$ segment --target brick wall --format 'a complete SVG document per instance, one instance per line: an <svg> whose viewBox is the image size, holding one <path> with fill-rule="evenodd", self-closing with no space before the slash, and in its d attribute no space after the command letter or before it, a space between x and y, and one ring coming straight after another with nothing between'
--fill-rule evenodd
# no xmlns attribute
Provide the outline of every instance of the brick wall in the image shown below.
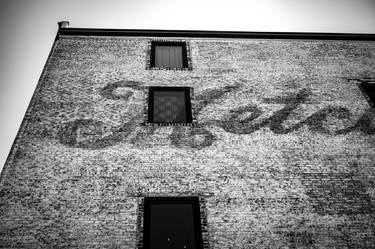
<svg viewBox="0 0 375 249"><path fill-rule="evenodd" d="M249 39L183 39L190 42L192 71L146 70L148 38L110 37L81 37L63 36L56 42L18 136L1 176L0 189L0 248L136 248L139 213L138 206L144 196L201 196L207 218L209 243L212 248L375 248L375 164L375 114L357 85L360 80L375 76L375 43L368 41L329 41ZM143 125L147 86L188 86L194 89L194 105L197 125L193 127L157 127Z"/></svg>

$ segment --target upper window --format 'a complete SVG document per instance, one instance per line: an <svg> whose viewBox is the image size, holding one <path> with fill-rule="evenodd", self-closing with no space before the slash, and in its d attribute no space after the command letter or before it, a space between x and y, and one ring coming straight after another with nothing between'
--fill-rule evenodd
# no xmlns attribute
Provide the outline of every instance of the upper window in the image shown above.
<svg viewBox="0 0 375 249"><path fill-rule="evenodd" d="M143 235L144 249L149 249L153 248L157 249L164 248L199 249L203 248L203 244L199 202L199 197L146 197L144 201L144 220Z"/></svg>
<svg viewBox="0 0 375 249"><path fill-rule="evenodd" d="M368 98L367 98L371 105L375 107L375 81L371 82L366 82L361 84L361 86L363 90L366 94Z"/></svg>
<svg viewBox="0 0 375 249"><path fill-rule="evenodd" d="M192 117L190 95L190 88L186 87L149 87L148 108L148 123L192 123Z"/></svg>
<svg viewBox="0 0 375 249"><path fill-rule="evenodd" d="M166 41L152 41L149 47L150 51L149 52L149 62L148 69L158 69L179 70L191 70L191 66L188 46L186 42L182 41Z"/></svg>

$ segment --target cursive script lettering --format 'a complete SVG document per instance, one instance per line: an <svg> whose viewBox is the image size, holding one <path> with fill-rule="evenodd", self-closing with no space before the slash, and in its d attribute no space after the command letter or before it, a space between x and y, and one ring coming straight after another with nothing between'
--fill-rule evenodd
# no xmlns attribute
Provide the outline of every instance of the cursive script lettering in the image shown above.
<svg viewBox="0 0 375 249"><path fill-rule="evenodd" d="M262 102L270 104L278 104L285 105L279 110L274 112L271 116L262 118L263 111L257 106L252 104L240 107L230 110L229 114L223 120L214 120L208 123L222 127L227 132L238 134L249 134L264 127L268 127L273 132L277 134L286 134L307 125L312 132L316 132L334 135L346 134L355 130L359 130L369 135L375 134L375 125L374 123L375 111L371 108L365 111L361 117L353 124L343 128L328 129L324 124L328 117L333 117L338 120L342 120L351 121L351 114L349 110L343 107L337 106L329 106L312 114L305 119L300 121L289 127L283 125L301 104L305 103L311 94L310 90L302 89L296 93L272 98L264 98ZM158 127L139 126L138 124L142 121L142 112L128 122L117 128L106 127L104 123L100 121L89 119L79 119L68 123L59 130L59 139L61 143L69 146L93 149L98 149L117 144L120 142L127 142L136 146L148 144L146 143L155 133ZM173 127L173 130L169 137L171 144L177 147L187 147L195 149L202 149L211 145L217 138L205 126L205 124L201 124L197 127ZM137 82L133 82L121 81L113 84L109 84L100 91L102 96L113 100L126 101L133 95L131 89L135 91L141 89L141 83ZM196 95L196 109L197 115L206 106L224 97L226 93L240 89L241 85L235 85L221 88L208 90ZM127 90L122 94L115 93L117 88L126 88Z"/></svg>

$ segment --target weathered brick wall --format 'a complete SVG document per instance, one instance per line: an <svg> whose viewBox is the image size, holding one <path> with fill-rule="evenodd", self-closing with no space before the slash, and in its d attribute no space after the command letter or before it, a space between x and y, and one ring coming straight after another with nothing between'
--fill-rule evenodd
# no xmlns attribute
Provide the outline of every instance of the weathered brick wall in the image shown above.
<svg viewBox="0 0 375 249"><path fill-rule="evenodd" d="M375 76L375 42L349 41L190 39L193 71L160 71L146 70L147 38L61 37L56 43L47 63L33 102L26 115L24 125L1 175L0 196L0 248L136 248L138 204L144 196L175 196L198 195L205 199L210 248L375 248L375 242L375 135L375 114L358 87L358 80ZM197 127L156 127L144 126L144 111L147 86L188 86L194 88L194 104L198 123Z"/></svg>

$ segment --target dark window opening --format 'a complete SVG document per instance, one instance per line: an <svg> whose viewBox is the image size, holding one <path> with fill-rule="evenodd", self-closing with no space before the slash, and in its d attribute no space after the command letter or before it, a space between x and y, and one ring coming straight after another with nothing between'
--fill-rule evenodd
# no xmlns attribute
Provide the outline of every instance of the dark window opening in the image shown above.
<svg viewBox="0 0 375 249"><path fill-rule="evenodd" d="M191 107L190 92L190 88L186 87L149 87L148 112L148 123L191 123L192 121Z"/></svg>
<svg viewBox="0 0 375 249"><path fill-rule="evenodd" d="M366 94L370 103L374 108L375 106L375 82L371 83L362 83L361 86L363 90Z"/></svg>
<svg viewBox="0 0 375 249"><path fill-rule="evenodd" d="M176 69L181 69L188 68L187 52L186 43L184 42L177 42L159 41L155 41L151 43L151 56L150 67L153 68Z"/></svg>
<svg viewBox="0 0 375 249"><path fill-rule="evenodd" d="M179 248L184 249L199 249L203 248L203 242L201 228L199 202L199 197L146 197L144 201L144 225L143 229L144 249Z"/></svg>

